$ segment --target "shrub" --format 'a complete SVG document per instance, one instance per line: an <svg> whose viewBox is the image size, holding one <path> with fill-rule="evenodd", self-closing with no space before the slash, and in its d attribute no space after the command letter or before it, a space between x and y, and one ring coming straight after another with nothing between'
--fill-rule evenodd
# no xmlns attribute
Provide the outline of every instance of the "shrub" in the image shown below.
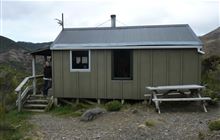
<svg viewBox="0 0 220 140"><path fill-rule="evenodd" d="M213 100L207 102L212 105L216 105L218 103L219 97L218 98L219 94L218 96L218 91L213 90L209 88L206 88L204 91L204 95L209 97Z"/></svg>
<svg viewBox="0 0 220 140"><path fill-rule="evenodd" d="M156 123L154 120L147 120L146 122L145 120L145 125L149 127L154 127Z"/></svg>
<svg viewBox="0 0 220 140"><path fill-rule="evenodd" d="M212 130L220 130L220 119L217 120L211 121L210 121L208 125L209 129Z"/></svg>
<svg viewBox="0 0 220 140"><path fill-rule="evenodd" d="M199 140L204 140L205 138L205 134L201 132L199 132L198 137Z"/></svg>
<svg viewBox="0 0 220 140"><path fill-rule="evenodd" d="M205 58L202 62L202 73L208 73L209 71L213 71L217 70L217 68L220 62L220 57L215 55L211 56L207 58Z"/></svg>
<svg viewBox="0 0 220 140"><path fill-rule="evenodd" d="M108 102L106 105L106 109L109 111L119 111L121 109L122 105L119 101L115 100L114 101Z"/></svg>
<svg viewBox="0 0 220 140"><path fill-rule="evenodd" d="M3 140L18 140L23 139L28 132L28 130L32 129L33 127L34 126L30 124L28 120L30 118L31 114L30 112L17 112L16 110L12 110L9 112L4 114L6 115L2 118L1 119L2 122L0 124L0 139Z"/></svg>
<svg viewBox="0 0 220 140"><path fill-rule="evenodd" d="M220 86L220 57L216 56L211 56L208 58L204 59L202 63L203 67L202 72L202 84L206 85L205 95L212 98L212 101L208 103L215 104L216 104L219 98Z"/></svg>

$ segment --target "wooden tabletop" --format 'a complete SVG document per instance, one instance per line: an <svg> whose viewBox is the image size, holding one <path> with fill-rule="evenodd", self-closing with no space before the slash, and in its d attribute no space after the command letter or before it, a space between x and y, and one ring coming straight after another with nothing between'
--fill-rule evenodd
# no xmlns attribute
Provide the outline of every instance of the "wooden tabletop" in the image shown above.
<svg viewBox="0 0 220 140"><path fill-rule="evenodd" d="M170 86L163 86L149 87L151 86L146 87L146 89L151 90L180 90L183 89L181 90L185 89L189 89L187 90L192 89L201 89L205 88L205 86L197 85L174 85Z"/></svg>

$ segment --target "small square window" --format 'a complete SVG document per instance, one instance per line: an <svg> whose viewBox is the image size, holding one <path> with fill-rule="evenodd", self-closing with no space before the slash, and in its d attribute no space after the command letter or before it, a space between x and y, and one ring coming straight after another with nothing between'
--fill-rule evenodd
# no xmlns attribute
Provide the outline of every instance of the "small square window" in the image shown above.
<svg viewBox="0 0 220 140"><path fill-rule="evenodd" d="M70 68L70 71L90 71L90 51L88 50L78 50L76 51L70 51L70 63L71 61L70 66L71 64Z"/></svg>

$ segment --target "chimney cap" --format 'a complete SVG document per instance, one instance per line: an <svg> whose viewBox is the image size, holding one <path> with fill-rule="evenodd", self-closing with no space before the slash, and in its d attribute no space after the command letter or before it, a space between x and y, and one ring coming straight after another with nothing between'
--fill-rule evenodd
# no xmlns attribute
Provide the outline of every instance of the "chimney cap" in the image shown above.
<svg viewBox="0 0 220 140"><path fill-rule="evenodd" d="M111 18L115 18L116 16L117 15L113 14L112 13Z"/></svg>
<svg viewBox="0 0 220 140"><path fill-rule="evenodd" d="M109 17L111 17L111 27L114 28L116 27L116 15L113 14Z"/></svg>

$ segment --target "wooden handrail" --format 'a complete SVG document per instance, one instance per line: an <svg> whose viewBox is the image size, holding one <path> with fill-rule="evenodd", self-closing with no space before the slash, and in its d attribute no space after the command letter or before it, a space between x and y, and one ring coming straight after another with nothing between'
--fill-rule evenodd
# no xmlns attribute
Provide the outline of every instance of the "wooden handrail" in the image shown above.
<svg viewBox="0 0 220 140"><path fill-rule="evenodd" d="M16 94L18 94L18 97L16 101L16 105L18 106L18 110L20 113L22 106L22 100L27 97L25 97L29 91L29 90L35 88L32 86L33 87L27 86L26 88L23 92L22 89L22 88L29 80L39 78L43 77L43 75L39 75L35 76L29 76L24 79L17 87L15 90Z"/></svg>
<svg viewBox="0 0 220 140"><path fill-rule="evenodd" d="M15 90L16 94L17 93L22 90L20 89L31 79L36 78L40 78L44 76L42 75L36 75L38 76L33 77L35 76L29 76L24 79L17 87Z"/></svg>

